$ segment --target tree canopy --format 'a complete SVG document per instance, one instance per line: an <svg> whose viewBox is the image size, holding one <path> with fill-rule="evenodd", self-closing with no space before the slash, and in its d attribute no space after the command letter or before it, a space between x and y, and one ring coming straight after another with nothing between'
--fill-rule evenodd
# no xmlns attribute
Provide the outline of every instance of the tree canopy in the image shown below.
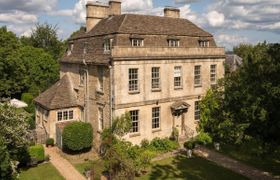
<svg viewBox="0 0 280 180"><path fill-rule="evenodd" d="M280 145L279 133L280 123L279 119L280 115L280 111L279 107L280 101L280 44L268 44L264 42L255 46L249 45L243 45L234 48L234 52L243 58L243 66L236 71L226 76L219 88L210 90L201 103L201 107L202 119L200 125L201 130L208 132L217 139L221 139L225 141L237 142L244 139L246 137L250 137L258 140L271 147Z"/></svg>
<svg viewBox="0 0 280 180"><path fill-rule="evenodd" d="M54 58L59 55L52 54L51 50L40 48L39 44L33 43L29 43L29 44L21 42L22 38L20 39L12 32L8 31L6 27L0 27L0 41L1 45L0 50L0 97L15 97L19 98L23 92L30 92L35 96L49 87L53 83L58 80L59 74L59 70L58 61ZM57 38L55 41L54 29L49 33L53 36L50 44L48 45L55 49L59 48L52 45L56 43L59 44ZM41 27L37 27L40 28L33 31L42 33L41 30L40 32ZM31 35L31 42L33 42L34 37L33 39ZM46 24L45 26L50 29Z"/></svg>

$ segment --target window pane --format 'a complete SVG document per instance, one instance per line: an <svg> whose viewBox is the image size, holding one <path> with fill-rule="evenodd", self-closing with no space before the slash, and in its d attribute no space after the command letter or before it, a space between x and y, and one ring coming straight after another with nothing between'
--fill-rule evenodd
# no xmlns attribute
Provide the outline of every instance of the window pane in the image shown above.
<svg viewBox="0 0 280 180"><path fill-rule="evenodd" d="M200 114L199 101L195 101L195 106L194 106L195 108L195 112L194 117L195 115L195 120L198 120L196 121L200 120Z"/></svg>
<svg viewBox="0 0 280 180"><path fill-rule="evenodd" d="M181 79L182 74L181 70L182 72L182 70L181 66L178 66L174 67L174 87L181 87L182 86L181 81L182 83L182 77Z"/></svg>
<svg viewBox="0 0 280 180"><path fill-rule="evenodd" d="M197 85L201 85L201 66L195 66L194 73L194 84Z"/></svg>
<svg viewBox="0 0 280 180"><path fill-rule="evenodd" d="M130 111L131 119L132 123L132 127L131 132L139 132L139 111L137 110L133 111Z"/></svg>
<svg viewBox="0 0 280 180"><path fill-rule="evenodd" d="M156 108L152 108L152 128L155 129L156 128L160 128L160 107L154 107Z"/></svg>
<svg viewBox="0 0 280 180"><path fill-rule="evenodd" d="M160 71L159 67L153 67L152 70L152 76L151 74L152 78L152 89L156 89L160 88Z"/></svg>
<svg viewBox="0 0 280 180"><path fill-rule="evenodd" d="M63 111L63 120L68 120L68 111Z"/></svg>
<svg viewBox="0 0 280 180"><path fill-rule="evenodd" d="M210 78L211 84L215 84L216 82L216 65L211 65L210 68Z"/></svg>
<svg viewBox="0 0 280 180"><path fill-rule="evenodd" d="M73 110L70 110L69 113L69 119L73 119Z"/></svg>
<svg viewBox="0 0 280 180"><path fill-rule="evenodd" d="M138 69L129 69L129 91L138 91Z"/></svg>
<svg viewBox="0 0 280 180"><path fill-rule="evenodd" d="M60 121L62 120L62 112L57 112L57 120Z"/></svg>

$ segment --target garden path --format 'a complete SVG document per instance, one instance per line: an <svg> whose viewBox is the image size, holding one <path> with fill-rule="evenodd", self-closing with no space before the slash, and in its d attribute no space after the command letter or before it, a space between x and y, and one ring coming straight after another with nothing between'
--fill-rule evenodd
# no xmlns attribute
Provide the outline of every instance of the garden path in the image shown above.
<svg viewBox="0 0 280 180"><path fill-rule="evenodd" d="M244 164L238 161L232 159L222 154L206 148L201 146L202 147L199 147L194 150L194 154L195 154L198 156L205 158L222 166L226 168L230 169L235 172L254 180L280 180L280 178L278 177L274 177L268 173L266 172L261 171L250 166Z"/></svg>
<svg viewBox="0 0 280 180"><path fill-rule="evenodd" d="M58 151L59 151L57 147L53 147L47 148L45 146L45 153L49 155L50 157L50 161L60 173L66 180L86 180L86 178L79 173L72 165L71 163L59 155Z"/></svg>

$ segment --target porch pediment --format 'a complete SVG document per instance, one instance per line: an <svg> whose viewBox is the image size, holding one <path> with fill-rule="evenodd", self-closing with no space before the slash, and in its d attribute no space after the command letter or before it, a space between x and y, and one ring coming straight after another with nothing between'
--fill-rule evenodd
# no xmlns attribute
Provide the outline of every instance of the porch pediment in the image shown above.
<svg viewBox="0 0 280 180"><path fill-rule="evenodd" d="M171 110L174 111L186 110L191 106L189 104L183 101L178 101L174 102L171 106Z"/></svg>

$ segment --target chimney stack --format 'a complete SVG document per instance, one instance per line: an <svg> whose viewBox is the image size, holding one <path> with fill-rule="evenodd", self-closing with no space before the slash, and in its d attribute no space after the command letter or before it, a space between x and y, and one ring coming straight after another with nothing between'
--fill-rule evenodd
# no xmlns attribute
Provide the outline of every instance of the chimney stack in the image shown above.
<svg viewBox="0 0 280 180"><path fill-rule="evenodd" d="M110 0L109 3L109 14L110 16L121 15L121 1L119 0Z"/></svg>
<svg viewBox="0 0 280 180"><path fill-rule="evenodd" d="M121 1L119 0L110 0L108 5L98 2L87 2L86 7L86 32L88 32L93 29L96 24L98 24L101 20L110 16L121 15Z"/></svg>
<svg viewBox="0 0 280 180"><path fill-rule="evenodd" d="M177 8L171 7L168 7L164 8L164 17L179 18L180 18L180 10Z"/></svg>

